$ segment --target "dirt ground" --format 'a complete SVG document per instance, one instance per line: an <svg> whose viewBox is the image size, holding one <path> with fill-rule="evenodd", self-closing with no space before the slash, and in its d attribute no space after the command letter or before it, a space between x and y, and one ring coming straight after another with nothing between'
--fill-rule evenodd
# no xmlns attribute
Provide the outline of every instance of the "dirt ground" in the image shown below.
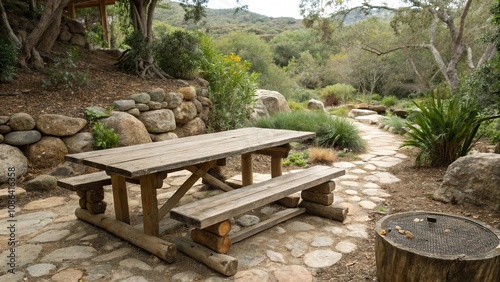
<svg viewBox="0 0 500 282"><path fill-rule="evenodd" d="M113 100L126 99L130 94L148 91L159 86L168 91L173 90L183 85L182 81L175 80L143 79L137 76L120 72L115 67L116 58L101 51L94 51L82 50L81 55L82 59L77 64L78 70L87 74L88 78L88 85L83 87L68 89L47 89L41 86L46 76L39 73L20 71L14 81L7 83L0 84L0 115L10 115L17 112L25 112L35 117L47 113L58 114L76 117L84 117L83 112L87 106L108 106ZM438 187L442 181L446 168L419 168L414 166L415 151L404 150L404 153L410 156L409 160L391 169L390 172L402 180L398 183L382 186L392 195L385 203L384 208L370 214L372 220L369 226L373 229L376 221L384 215L399 212L420 210L450 213L470 217L487 223L495 228L500 228L500 215L480 207L466 204L460 205L445 204L432 200L432 194ZM373 237L358 247L361 252L345 256L348 263L335 265L321 276L326 277L331 276L343 281L363 281L373 280L375 276L374 238ZM269 172L270 162L264 159L256 159L254 172ZM229 174L239 170L239 162L231 159L224 171ZM45 194L31 194L24 201L29 201L41 197L54 196ZM31 171L26 178L30 178L42 171ZM50 193L65 193L64 191Z"/></svg>

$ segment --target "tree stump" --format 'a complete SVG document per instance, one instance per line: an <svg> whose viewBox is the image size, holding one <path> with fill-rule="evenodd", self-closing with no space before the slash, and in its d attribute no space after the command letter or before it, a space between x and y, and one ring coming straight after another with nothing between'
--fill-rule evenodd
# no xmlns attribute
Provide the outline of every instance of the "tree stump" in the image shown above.
<svg viewBox="0 0 500 282"><path fill-rule="evenodd" d="M386 216L378 221L376 225L376 262L378 279L383 282L442 281L475 281L490 282L500 281L500 232L485 224L468 218L440 213L422 212L407 212Z"/></svg>

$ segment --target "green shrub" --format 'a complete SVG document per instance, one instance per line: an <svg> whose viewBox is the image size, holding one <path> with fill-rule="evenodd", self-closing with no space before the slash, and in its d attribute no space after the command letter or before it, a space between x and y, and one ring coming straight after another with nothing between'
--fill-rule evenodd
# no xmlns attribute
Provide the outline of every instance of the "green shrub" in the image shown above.
<svg viewBox="0 0 500 282"><path fill-rule="evenodd" d="M334 118L322 112L316 111L293 111L286 113L278 113L270 117L264 118L257 120L257 126L267 128L287 129L291 130L316 132L317 137L314 142L323 147L344 149L356 152L364 152L366 144L362 139L356 126L347 119L343 118Z"/></svg>
<svg viewBox="0 0 500 282"><path fill-rule="evenodd" d="M305 151L303 152L290 154L287 158L283 160L283 166L288 166L295 165L301 167L307 165L307 161L309 157L307 151Z"/></svg>
<svg viewBox="0 0 500 282"><path fill-rule="evenodd" d="M410 130L407 134L409 138L403 142L402 147L407 146L412 146L420 149L416 160L418 165L442 166L446 166L450 164L460 157L467 155L471 148L475 142L476 135L482 122L500 117L496 116L481 118L480 115L481 108L475 99L455 94L448 100L444 100L439 97L432 95L421 103L414 103L421 110L416 112L414 122L416 126L410 123L406 123Z"/></svg>
<svg viewBox="0 0 500 282"><path fill-rule="evenodd" d="M178 30L171 33L166 34L160 37L160 39L155 41L154 51L156 63L162 70L176 78L187 79L191 79L196 75L201 63L203 56L203 54L199 46L199 37L191 32Z"/></svg>
<svg viewBox="0 0 500 282"><path fill-rule="evenodd" d="M496 144L500 142L500 119L496 119L494 120L490 120L482 123L478 131L479 136L483 137L488 139L491 144Z"/></svg>
<svg viewBox="0 0 500 282"><path fill-rule="evenodd" d="M82 72L77 70L76 62L79 57L79 53L77 48L72 48L65 52L63 57L56 58L53 65L50 66L48 70L48 78L45 80L43 82L44 87L51 88L59 88L61 87L67 89L80 86L86 85L88 81L88 78L86 74Z"/></svg>
<svg viewBox="0 0 500 282"><path fill-rule="evenodd" d="M372 94L371 99L375 101L381 101L382 99L382 97L378 94L374 93L376 94Z"/></svg>
<svg viewBox="0 0 500 282"><path fill-rule="evenodd" d="M382 123L386 125L388 125L393 128L396 133L403 134L404 132L404 128L406 125L406 121L403 119L399 117L395 116L391 116L386 119L384 119Z"/></svg>
<svg viewBox="0 0 500 282"><path fill-rule="evenodd" d="M291 112L283 112L277 113L269 117L261 118L257 120L257 126L259 127L270 128L285 129L301 131L307 131L316 132L322 125L331 121L331 118L327 115L321 112L317 111L293 111Z"/></svg>
<svg viewBox="0 0 500 282"><path fill-rule="evenodd" d="M397 104L398 104L399 101L397 97L393 96L386 96L381 100L381 104L387 107L391 107Z"/></svg>
<svg viewBox="0 0 500 282"><path fill-rule="evenodd" d="M108 43L103 38L103 29L101 23L94 23L86 33L86 38L89 43L94 46L97 46L106 48L108 47Z"/></svg>
<svg viewBox="0 0 500 282"><path fill-rule="evenodd" d="M349 112L348 108L346 107L339 107L337 108L332 108L329 112L329 113L338 117L347 117Z"/></svg>
<svg viewBox="0 0 500 282"><path fill-rule="evenodd" d="M153 49L146 39L142 33L138 32L133 32L125 37L124 44L127 49L122 58L118 63L118 68L126 72L140 75L139 70L137 63L142 60L148 60L153 51Z"/></svg>
<svg viewBox="0 0 500 282"><path fill-rule="evenodd" d="M102 122L98 121L92 125L92 129L94 140L93 147L98 150L117 147L119 143L119 135L111 128L107 128Z"/></svg>
<svg viewBox="0 0 500 282"><path fill-rule="evenodd" d="M4 82L12 80L16 73L18 51L15 46L12 42L4 38L0 37L0 82Z"/></svg>
<svg viewBox="0 0 500 282"><path fill-rule="evenodd" d="M347 150L352 152L359 153L366 151L366 145L365 141L361 137L358 128L349 120L345 118L338 117L336 118L331 118L330 122L322 126L317 132L317 142L319 146L326 147L332 147L343 150Z"/></svg>
<svg viewBox="0 0 500 282"><path fill-rule="evenodd" d="M291 100L287 102L291 110L303 110L307 109L307 102L298 102Z"/></svg>
<svg viewBox="0 0 500 282"><path fill-rule="evenodd" d="M256 98L255 96L258 74L249 72L249 63L245 61L241 61L240 57L233 54L225 56L216 51L209 37L200 35L200 46L203 52L204 58L201 65L202 74L205 79L210 82L209 87L210 99L213 105L210 112L209 131L219 131L232 129L242 127L248 123L252 110L249 106L255 102Z"/></svg>
<svg viewBox="0 0 500 282"><path fill-rule="evenodd" d="M345 103L349 100L352 99L353 95L357 90L352 86L347 84L335 84L326 87L321 90L321 97L326 101L324 105L336 105L340 102Z"/></svg>

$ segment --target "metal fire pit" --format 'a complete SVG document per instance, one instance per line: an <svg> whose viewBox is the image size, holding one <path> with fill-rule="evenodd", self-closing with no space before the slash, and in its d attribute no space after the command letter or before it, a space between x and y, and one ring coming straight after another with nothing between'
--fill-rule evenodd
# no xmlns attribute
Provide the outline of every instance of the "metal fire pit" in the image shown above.
<svg viewBox="0 0 500 282"><path fill-rule="evenodd" d="M387 216L379 220L376 225L376 250L377 272L380 281L500 281L500 232L481 222L464 217L440 213L428 212L406 212Z"/></svg>

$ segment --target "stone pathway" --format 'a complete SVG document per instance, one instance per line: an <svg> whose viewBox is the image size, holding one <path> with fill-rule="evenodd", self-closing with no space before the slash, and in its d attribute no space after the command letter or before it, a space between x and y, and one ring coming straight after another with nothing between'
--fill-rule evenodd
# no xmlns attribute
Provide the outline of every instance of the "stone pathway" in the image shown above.
<svg viewBox="0 0 500 282"><path fill-rule="evenodd" d="M74 210L78 205L78 198L75 194L68 197L55 197L31 202L17 209L16 220L15 274L9 273L9 256L11 252L7 243L10 235L7 209L0 210L0 281L80 281L156 281L254 281L258 282L271 281L320 281L317 277L321 269L343 261L343 255L357 251L359 243L371 236L368 231L369 212L383 208L384 202L390 195L379 185L400 181L386 170L408 158L397 150L401 143L398 136L368 125L356 123L369 145L369 151L353 162L336 162L333 166L346 169L346 175L336 180L335 203L349 208L348 218L342 223L304 214L234 245L229 254L239 259L238 272L234 277L227 278L180 254L176 263L169 264L110 234L77 219L74 215ZM158 190L159 202L164 202L174 193L175 189L187 177L186 173L180 172L170 175L163 188ZM140 187L131 185L129 203L133 221L140 222L141 203L139 195ZM199 182L182 201L189 201L220 192L199 190L203 186ZM160 232L188 229L181 224L169 219L163 219ZM235 230L243 226L254 224L260 220L254 215L246 215L236 219ZM256 212L267 216L277 211L278 206L268 205ZM111 191L107 186L105 200L108 204L107 214L113 211Z"/></svg>

